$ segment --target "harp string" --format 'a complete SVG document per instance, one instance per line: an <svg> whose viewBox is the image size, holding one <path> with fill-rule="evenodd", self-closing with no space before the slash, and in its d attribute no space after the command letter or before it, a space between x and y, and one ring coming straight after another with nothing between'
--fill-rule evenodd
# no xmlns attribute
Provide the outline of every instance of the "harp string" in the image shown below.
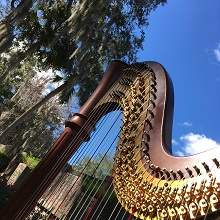
<svg viewBox="0 0 220 220"><path fill-rule="evenodd" d="M77 219L77 220L80 218L76 218L79 216L82 209L88 200L91 196L92 194L96 195L96 193L100 190L101 186L105 183L105 178L103 178L103 179L97 188L97 189L96 188L97 184L98 186L98 182L97 180L95 184L92 189L93 190L90 190L90 186L92 186L95 180L95 179L94 177L93 183L91 183L84 195L87 195L87 198L82 197L78 204L79 205L80 203L81 207L78 212L74 218L74 220ZM118 134L114 139L112 143L111 142L110 146L107 150L104 156L102 157L104 158L110 149L110 147L111 149L114 142L115 144L118 137ZM90 204L90 202L89 202L82 213L80 219L82 218L88 208ZM82 205L81 206L81 201L84 201ZM99 164L96 168L97 170L98 166L102 163L99 163ZM92 176L93 176L96 170L95 170ZM97 190L95 191L94 193L94 189L95 189ZM73 214L72 214L70 218L71 218ZM77 205L76 210L78 207Z"/></svg>
<svg viewBox="0 0 220 220"><path fill-rule="evenodd" d="M102 128L105 123L109 117L109 115L106 116L108 117L103 117L100 124L99 125L98 123L97 132L93 133L95 134L91 136L91 141L83 147L80 147L78 151L80 152L76 152L76 156L72 158L69 163L76 164L81 160L81 158L85 159L86 155L91 153L92 150L90 146L91 146L96 139L95 139L97 135ZM58 191L61 191L61 194L64 189L65 191L65 184L63 184L61 183L59 188L56 188L56 192L55 190L50 197L46 200L45 199L42 205L45 207L51 207L51 205L46 203L48 202L48 201L56 206L56 205L53 200L57 201L57 198L54 198L54 195L57 195L58 198ZM60 177L56 182L59 182L60 179L63 179L61 174ZM73 182L76 183L79 178L78 178ZM82 170L79 175L80 176L83 172ZM50 200L51 200L53 201L49 201ZM50 199L51 198L53 199Z"/></svg>
<svg viewBox="0 0 220 220"><path fill-rule="evenodd" d="M76 219L78 217L76 216L74 219ZM101 200L99 204L100 206L101 202ZM98 210L98 208L95 209ZM110 195L109 196L110 198ZM79 202L79 204L80 204L80 203ZM83 206L82 205L82 207L83 207Z"/></svg>
<svg viewBox="0 0 220 220"><path fill-rule="evenodd" d="M91 116L90 115L90 117L91 117Z"/></svg>
<svg viewBox="0 0 220 220"><path fill-rule="evenodd" d="M79 141L83 142L81 138L82 137L86 138L85 137L85 134L83 137L83 130L89 126L92 121L93 117L95 118L95 114L91 114L91 115L79 131L68 146L67 148L61 156L60 155L61 161L58 160L55 165L50 171L46 177L45 179L33 193L31 198L29 199L29 203L26 203L22 210L21 209L16 218L16 219L20 217L25 209L26 208L30 206L35 197L34 197L41 189L43 187L48 183L49 179L54 173L55 172L57 167L59 166L62 161L62 158L66 155L67 155L69 151L69 147L71 147L72 146L74 142ZM118 85L115 83L114 83L114 85ZM105 94L105 95L107 98L107 94ZM105 105L104 107L107 109L107 108Z"/></svg>
<svg viewBox="0 0 220 220"><path fill-rule="evenodd" d="M119 200L116 205L115 206L115 207L112 212L112 213L109 218L110 219L115 211L115 210L119 203ZM140 153L140 151L136 152L137 153L133 156L135 157L138 156L136 155ZM119 211L118 212L117 216L116 217L118 216L122 207L121 207ZM147 113L145 112L149 109L146 109L145 111L140 114L145 113ZM144 106L143 104L140 108ZM149 106L149 103L146 104ZM152 174L151 172L148 176L151 174ZM138 128L135 130L136 131ZM139 162L138 160L137 163ZM145 165L144 163L143 166ZM141 168L140 166L139 169ZM146 169L145 172L147 171ZM137 171L139 171L138 169Z"/></svg>
<svg viewBox="0 0 220 220"><path fill-rule="evenodd" d="M118 200L109 218L107 219L111 219L112 215L113 215L114 211L119 204L120 204ZM120 211L122 208L122 206L121 206L116 216L117 219L118 214L119 216ZM149 175L151 175L152 173L153 172L149 173L149 174L147 177L148 179ZM111 183L111 187L113 187L113 183ZM125 211L124 216L126 213ZM139 170L141 168L140 166ZM137 160L137 162L136 165L138 162ZM145 172L147 171L146 169ZM97 208L96 211L98 210ZM94 211L94 213L93 216L95 213ZM144 167L144 164L143 165ZM107 195L107 192L106 193ZM104 210L104 207L103 208Z"/></svg>
<svg viewBox="0 0 220 220"><path fill-rule="evenodd" d="M112 211L112 212L108 219L109 220L111 219L113 215L116 211L117 207L120 205L118 200L113 210ZM120 206L119 208L120 210L122 206Z"/></svg>
<svg viewBox="0 0 220 220"><path fill-rule="evenodd" d="M76 139L75 137L74 141ZM88 119L88 121L89 121L89 120Z"/></svg>
<svg viewBox="0 0 220 220"><path fill-rule="evenodd" d="M165 175L161 176L160 180L159 178L158 185L159 183L164 176ZM114 211L116 208L117 204L118 205L117 203L113 211L114 212ZM147 171L146 169L145 172ZM138 151L138 153L139 153L139 152ZM135 157L136 157L136 156L135 155ZM143 165L144 165L144 164L143 163ZM140 169L140 168L139 167L139 169ZM150 175L150 174L149 173L149 175ZM150 179L150 181L151 181L151 180ZM119 211L120 213L120 210ZM111 219L111 216L110 217ZM112 213L112 214L113 214L113 213Z"/></svg>
<svg viewBox="0 0 220 220"><path fill-rule="evenodd" d="M97 148L93 153L90 159L83 169L80 173L79 178L81 175L82 173L83 175L83 171L84 171L91 160L96 154L98 151L98 150L100 147L104 139L103 137L103 139L99 145L97 145ZM63 190L65 190L65 186L64 184ZM109 129L108 133L112 130L110 129ZM69 163L72 163L71 159ZM107 117L104 119L107 120ZM119 117L118 115L117 119ZM95 134L97 134L96 131ZM91 143L88 144L91 145ZM111 129L113 126L112 124L112 126ZM86 179L85 180L86 182ZM71 189L70 190L71 192ZM56 203L56 200L55 201Z"/></svg>
<svg viewBox="0 0 220 220"><path fill-rule="evenodd" d="M120 214L120 213L122 210L123 209L121 205L120 208L115 218L116 220ZM123 219L126 213L125 211L122 217L122 219Z"/></svg>
<svg viewBox="0 0 220 220"><path fill-rule="evenodd" d="M82 196L79 202L78 200L78 206L80 203L81 208L85 206L84 205L87 201L87 200L92 192L94 195L96 192L93 193L93 189L97 186L95 185L94 186L90 192L90 188L93 184L95 180L95 177L94 179L90 184L88 187L88 188L83 197ZM97 165L93 171L93 174L90 176L94 176L97 170L101 164L103 160L106 156L109 151L112 147L113 143L115 143L115 142L118 137L118 133L117 135L106 151L98 165ZM111 127L108 132L108 133L112 130L113 126L117 120L116 120ZM105 136L100 144L101 145L105 139ZM104 180L100 183L100 187L102 185ZM120 113L117 118L118 120L120 115ZM85 198L85 195L87 195L87 198ZM81 202L84 201L84 202L82 205ZM79 207L77 206L75 209L76 209ZM86 194L89 192L89 195ZM85 178L89 178L88 176ZM80 208L79 213L81 210ZM95 183L97 184L99 182ZM99 189L98 187L97 191ZM78 217L78 214L77 215Z"/></svg>
<svg viewBox="0 0 220 220"><path fill-rule="evenodd" d="M109 200L110 196L109 197L104 204L98 216L97 217L98 220L100 216L104 209L106 205ZM115 218L116 220L118 216L122 207L123 206L121 206L117 215ZM114 191L111 191L111 195L112 195ZM95 212L94 212L92 217L94 216ZM98 210L97 208L96 211ZM91 219L92 219L92 218L91 218Z"/></svg>
<svg viewBox="0 0 220 220"><path fill-rule="evenodd" d="M118 201L113 210L109 218L107 219L110 220L113 215L114 211L119 204L120 204L119 201ZM115 218L117 219L118 216L120 212L123 207L121 206ZM149 173L146 179L148 179L149 176L153 174L153 171L149 172ZM140 167L138 168L140 169L147 163L142 163L144 164ZM122 217L123 220L125 213L126 215L126 211ZM111 183L111 187L113 187L113 183ZM103 210L105 205L107 204L105 204L102 209ZM137 170L137 174L138 172L140 170ZM138 162L137 160L136 165ZM153 179L152 177L151 180L149 182ZM146 169L145 172L147 171ZM97 212L97 209L96 210ZM101 212L100 213L101 215Z"/></svg>

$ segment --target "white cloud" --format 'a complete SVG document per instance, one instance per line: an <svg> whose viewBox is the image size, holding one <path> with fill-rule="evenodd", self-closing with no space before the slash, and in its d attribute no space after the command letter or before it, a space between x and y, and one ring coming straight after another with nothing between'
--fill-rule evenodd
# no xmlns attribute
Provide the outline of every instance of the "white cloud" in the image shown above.
<svg viewBox="0 0 220 220"><path fill-rule="evenodd" d="M61 75L59 71L54 71L51 69L46 70L48 71L40 71L36 70L37 74L36 75L38 79L48 79L48 81L43 92L43 94L44 96L51 92L51 91L55 89L63 83L63 81L62 80L58 82L52 82L53 77L56 75Z"/></svg>
<svg viewBox="0 0 220 220"><path fill-rule="evenodd" d="M172 139L172 145L178 145L178 142L174 139Z"/></svg>
<svg viewBox="0 0 220 220"><path fill-rule="evenodd" d="M218 62L220 62L220 42L215 50L214 48L214 54Z"/></svg>
<svg viewBox="0 0 220 220"><path fill-rule="evenodd" d="M189 133L185 135L180 137L180 141L184 144L183 145L179 151L175 152L175 154L180 156L187 155L191 155L205 151L213 148L220 147L220 143L218 143L214 140L205 136L206 135L202 134Z"/></svg>
<svg viewBox="0 0 220 220"><path fill-rule="evenodd" d="M185 156L184 152L180 151L176 151L175 153L174 151L174 155L179 156Z"/></svg>
<svg viewBox="0 0 220 220"><path fill-rule="evenodd" d="M180 126L189 127L193 126L192 125L192 123L188 121L186 121L182 123L179 123Z"/></svg>

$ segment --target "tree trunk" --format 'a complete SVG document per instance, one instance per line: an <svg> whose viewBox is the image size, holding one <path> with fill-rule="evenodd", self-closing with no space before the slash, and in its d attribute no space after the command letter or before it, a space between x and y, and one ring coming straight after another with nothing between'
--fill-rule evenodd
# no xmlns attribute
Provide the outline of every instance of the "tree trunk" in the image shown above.
<svg viewBox="0 0 220 220"><path fill-rule="evenodd" d="M11 31L11 27L10 26L7 22L3 21L0 24L0 53L1 53L7 50L11 47L13 39Z"/></svg>
<svg viewBox="0 0 220 220"><path fill-rule="evenodd" d="M42 106L46 103L52 98L68 87L69 83L73 82L72 81L68 81L57 88L44 97L43 99L38 102L33 106L30 108L19 117L4 130L0 135L0 143L3 143L7 136L7 134L12 132L18 125L22 123L32 114Z"/></svg>
<svg viewBox="0 0 220 220"><path fill-rule="evenodd" d="M13 32L12 34L13 25L18 24L22 21L31 7L32 5L32 0L23 0L18 6L18 7L13 10L4 20L0 22L0 54L7 50L11 47L13 39Z"/></svg>

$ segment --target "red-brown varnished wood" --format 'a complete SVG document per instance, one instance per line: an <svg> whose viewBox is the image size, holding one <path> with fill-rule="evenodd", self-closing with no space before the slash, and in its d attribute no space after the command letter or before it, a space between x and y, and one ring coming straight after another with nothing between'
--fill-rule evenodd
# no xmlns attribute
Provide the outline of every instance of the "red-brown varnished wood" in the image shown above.
<svg viewBox="0 0 220 220"><path fill-rule="evenodd" d="M107 69L102 80L97 88L93 94L83 106L80 110L79 114L74 115L66 125L67 126L62 134L52 147L45 157L41 161L40 163L30 175L25 182L9 201L7 205L0 210L0 220L24 220L27 215L32 211L36 204L47 188L52 182L60 171L80 145L87 137L94 124L87 123L87 118L98 102L105 94L109 89L114 82L120 77L122 71L127 65L120 61L113 61Z"/></svg>

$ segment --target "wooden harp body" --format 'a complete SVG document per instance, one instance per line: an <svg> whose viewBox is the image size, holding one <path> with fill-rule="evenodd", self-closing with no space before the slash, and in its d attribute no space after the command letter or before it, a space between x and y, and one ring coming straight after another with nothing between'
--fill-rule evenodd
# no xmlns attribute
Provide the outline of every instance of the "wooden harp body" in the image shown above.
<svg viewBox="0 0 220 220"><path fill-rule="evenodd" d="M186 157L176 157L171 155L172 120L173 110L173 89L171 80L165 70L158 62L146 62L129 65L119 61L114 61L108 68L98 87L81 109L79 113L75 114L66 124L65 130L39 165L31 174L28 179L12 198L5 208L1 210L1 220L17 219L22 220L30 213L44 192L65 164L83 141L88 140L90 133L99 119L104 115L119 107L123 114L123 124L117 146L112 173L112 180L114 191L120 204L132 215L140 219L195 219L206 215L219 209L220 192L219 149L215 149L195 155Z"/></svg>

